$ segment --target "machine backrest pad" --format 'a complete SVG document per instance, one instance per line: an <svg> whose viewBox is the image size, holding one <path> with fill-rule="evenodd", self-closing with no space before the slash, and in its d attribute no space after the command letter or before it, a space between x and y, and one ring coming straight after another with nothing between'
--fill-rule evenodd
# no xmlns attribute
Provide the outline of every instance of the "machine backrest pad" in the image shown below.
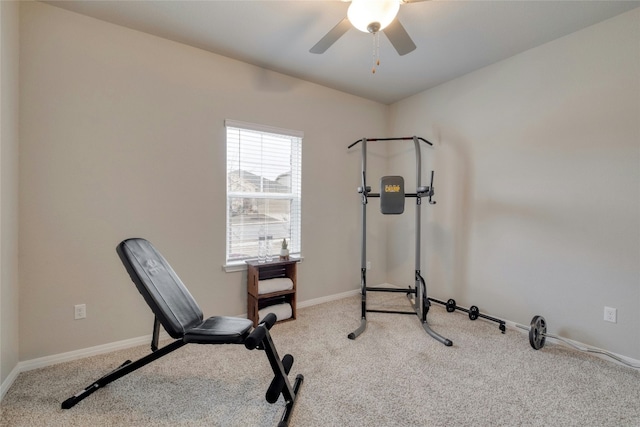
<svg viewBox="0 0 640 427"><path fill-rule="evenodd" d="M147 240L139 238L132 238L121 242L117 248L117 252L132 280L157 318L172 338L182 338L185 331L203 321L203 313L187 289L171 267L160 253Z"/></svg>

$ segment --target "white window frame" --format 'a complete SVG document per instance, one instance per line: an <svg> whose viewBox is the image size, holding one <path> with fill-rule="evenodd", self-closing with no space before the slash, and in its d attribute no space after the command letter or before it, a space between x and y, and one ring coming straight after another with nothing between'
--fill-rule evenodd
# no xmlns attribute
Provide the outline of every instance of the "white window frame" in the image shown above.
<svg viewBox="0 0 640 427"><path fill-rule="evenodd" d="M227 119L225 123L225 144L227 151L225 163L226 171L226 204L225 259L224 270L228 272L239 271L246 269L245 259L256 259L252 257L239 259L230 259L231 207L230 208L231 198L245 198L279 200L291 200L290 221L291 236L288 240L290 255L301 258L301 212L302 196L301 185L302 141L304 133L299 131ZM298 151L298 159L291 171L291 193L244 192L230 191L229 186L229 171L229 128L287 137L294 137L297 141L292 140L292 147ZM279 242L273 242L273 245L279 247ZM274 248L275 255L278 256L278 252Z"/></svg>

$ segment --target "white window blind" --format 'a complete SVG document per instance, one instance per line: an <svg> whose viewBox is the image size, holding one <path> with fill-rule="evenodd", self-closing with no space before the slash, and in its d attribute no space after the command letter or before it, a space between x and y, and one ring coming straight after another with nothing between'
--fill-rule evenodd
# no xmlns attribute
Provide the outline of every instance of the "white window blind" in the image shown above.
<svg viewBox="0 0 640 427"><path fill-rule="evenodd" d="M291 254L301 254L301 146L303 134L300 132L235 121L226 120L227 148L227 226L226 263L231 264L258 257L258 239L260 235L272 236L270 253L277 257L280 251L282 240L286 238Z"/></svg>

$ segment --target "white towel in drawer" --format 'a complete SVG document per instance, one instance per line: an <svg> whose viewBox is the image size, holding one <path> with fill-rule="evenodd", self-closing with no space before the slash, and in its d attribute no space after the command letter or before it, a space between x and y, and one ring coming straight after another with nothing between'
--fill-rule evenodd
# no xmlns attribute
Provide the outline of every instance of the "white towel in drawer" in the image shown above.
<svg viewBox="0 0 640 427"><path fill-rule="evenodd" d="M285 302L286 303L275 304L264 308L258 311L259 321L260 323L268 313L273 313L276 315L278 321L288 319L292 317L292 308L290 304Z"/></svg>
<svg viewBox="0 0 640 427"><path fill-rule="evenodd" d="M282 277L280 278L276 278L261 280L258 283L258 294L264 294L281 291L289 290L293 289L293 282L290 278L286 277Z"/></svg>

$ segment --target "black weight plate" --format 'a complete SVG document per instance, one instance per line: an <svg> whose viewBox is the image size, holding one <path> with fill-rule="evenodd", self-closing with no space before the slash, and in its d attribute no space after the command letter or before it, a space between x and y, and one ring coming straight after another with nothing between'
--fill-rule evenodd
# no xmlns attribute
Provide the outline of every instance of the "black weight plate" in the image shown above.
<svg viewBox="0 0 640 427"><path fill-rule="evenodd" d="M479 312L479 308L476 306L471 306L469 310L469 317L471 320L475 320L478 318Z"/></svg>
<svg viewBox="0 0 640 427"><path fill-rule="evenodd" d="M456 303L454 299L449 299L446 304L446 311L449 312L454 312L456 307Z"/></svg>
<svg viewBox="0 0 640 427"><path fill-rule="evenodd" d="M546 322L543 316L536 315L532 319L529 332L529 340L532 347L537 350L544 347L546 338Z"/></svg>

